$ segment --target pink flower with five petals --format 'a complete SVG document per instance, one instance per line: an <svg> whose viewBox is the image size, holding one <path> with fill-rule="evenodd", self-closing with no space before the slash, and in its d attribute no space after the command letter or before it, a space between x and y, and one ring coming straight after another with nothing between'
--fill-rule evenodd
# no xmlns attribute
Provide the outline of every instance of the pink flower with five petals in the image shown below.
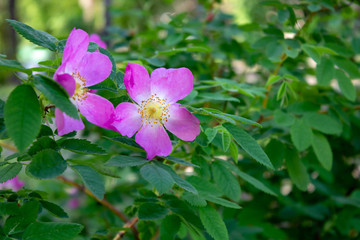
<svg viewBox="0 0 360 240"><path fill-rule="evenodd" d="M148 72L143 66L133 63L129 63L125 69L124 84L130 96L137 104L126 102L121 103L116 107L114 119L112 126L123 135L131 137L136 133L135 140L147 153L147 158L151 159L156 156L167 156L171 153L172 147L170 139L164 127L169 131L179 138L186 141L193 141L200 133L200 121L184 107L180 107L180 105L177 101L187 96L193 90L193 76L190 70L186 68L172 69L159 68L153 71L150 78Z"/></svg>
<svg viewBox="0 0 360 240"><path fill-rule="evenodd" d="M89 92L88 87L103 81L110 75L112 64L107 56L99 52L87 52L89 41L89 35L83 30L74 28L68 38L64 50L62 62L54 75L54 79L62 85L66 90L71 98L72 102L76 105L82 115L90 122L101 127L111 129L110 125L112 116L114 112L114 108L111 102L104 98ZM59 135L63 135L76 130L80 130L84 128L84 124L81 120L77 120L70 117L56 108L55 111L55 118Z"/></svg>

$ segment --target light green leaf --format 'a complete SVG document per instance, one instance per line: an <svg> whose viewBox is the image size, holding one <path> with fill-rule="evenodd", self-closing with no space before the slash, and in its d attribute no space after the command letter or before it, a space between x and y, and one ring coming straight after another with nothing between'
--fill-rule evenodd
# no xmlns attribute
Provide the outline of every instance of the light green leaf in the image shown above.
<svg viewBox="0 0 360 240"><path fill-rule="evenodd" d="M35 222L30 225L25 231L22 237L23 240L70 240L75 238L82 231L83 227L82 225L74 223L69 223L49 222Z"/></svg>
<svg viewBox="0 0 360 240"><path fill-rule="evenodd" d="M69 116L75 119L79 119L79 116L78 111L74 104L72 104L69 98L69 96L65 89L58 83L55 81L47 77L40 75L35 75L34 78L34 84L37 89L44 94L44 96L50 100L58 108Z"/></svg>
<svg viewBox="0 0 360 240"><path fill-rule="evenodd" d="M267 81L265 86L271 85L281 80L282 78L281 76L277 75L270 75L269 79Z"/></svg>
<svg viewBox="0 0 360 240"><path fill-rule="evenodd" d="M321 58L320 54L317 49L316 46L315 46L308 44L302 44L301 47L306 54L314 60L314 61L318 63L320 62L320 58Z"/></svg>
<svg viewBox="0 0 360 240"><path fill-rule="evenodd" d="M274 169L271 162L263 150L256 141L256 140L251 137L250 135L240 128L234 125L227 123L221 125L226 128L233 137L238 144L252 157L257 161L267 167L271 169Z"/></svg>
<svg viewBox="0 0 360 240"><path fill-rule="evenodd" d="M50 149L45 149L35 154L32 161L28 166L27 164L26 172L31 176L37 178L43 179L44 178L52 178L58 176L63 173L66 169L67 168L67 164L65 160L63 158L57 151Z"/></svg>
<svg viewBox="0 0 360 240"><path fill-rule="evenodd" d="M337 121L332 117L326 114L321 114L314 112L310 112L312 113L307 113L304 117L304 119L308 124L311 128L315 129L322 132L326 134L334 134L339 135L342 131L342 126L340 122L341 121Z"/></svg>
<svg viewBox="0 0 360 240"><path fill-rule="evenodd" d="M208 204L208 206L200 208L199 209L200 217L201 221L203 224L208 233L216 240L228 240L229 238L227 230L225 224L217 211L210 206Z"/></svg>
<svg viewBox="0 0 360 240"><path fill-rule="evenodd" d="M305 167L301 161L298 156L298 153L295 151L288 150L286 154L286 164L290 177L292 181L300 190L305 191L306 191L307 187L310 182L309 176L307 172Z"/></svg>
<svg viewBox="0 0 360 240"><path fill-rule="evenodd" d="M322 57L320 62L316 67L316 75L317 81L319 85L325 85L325 86L329 85L331 81L334 77L334 69L335 71L334 65L331 60L327 59L329 58Z"/></svg>
<svg viewBox="0 0 360 240"><path fill-rule="evenodd" d="M355 101L356 99L356 90L350 78L342 71L338 69L336 69L335 72L335 78L336 78L339 85L341 91L345 97L346 98L351 101Z"/></svg>
<svg viewBox="0 0 360 240"><path fill-rule="evenodd" d="M90 154L106 154L106 152L104 149L97 145L85 139L74 139L71 138L67 139L62 139L58 141L59 144L61 148L72 151L77 153Z"/></svg>
<svg viewBox="0 0 360 240"><path fill-rule="evenodd" d="M235 201L239 201L241 196L241 191L240 186L237 180L231 172L222 164L221 164L219 160L218 160L212 163L212 169L215 182L219 188L223 191L223 193L231 199Z"/></svg>
<svg viewBox="0 0 360 240"><path fill-rule="evenodd" d="M231 140L229 151L230 149L230 153L235 163L239 162L238 161L239 156L238 156L239 154L237 145L232 141Z"/></svg>
<svg viewBox="0 0 360 240"><path fill-rule="evenodd" d="M290 130L291 138L292 141L296 148L300 151L302 151L306 149L311 145L313 136L312 131L308 124L302 119L297 119L293 125Z"/></svg>
<svg viewBox="0 0 360 240"><path fill-rule="evenodd" d="M3 166L0 167L0 183L6 182L6 181L11 179L15 177L20 172L22 168L22 164L18 163L13 163Z"/></svg>
<svg viewBox="0 0 360 240"><path fill-rule="evenodd" d="M316 156L319 161L323 167L329 171L331 170L333 161L333 157L330 144L329 143L326 137L321 134L317 133L315 133L313 137L313 141L312 146L314 150Z"/></svg>
<svg viewBox="0 0 360 240"><path fill-rule="evenodd" d="M341 69L348 73L351 79L360 78L360 73L357 65L353 62L346 58L334 57L331 58L331 59L334 63L336 65Z"/></svg>
<svg viewBox="0 0 360 240"><path fill-rule="evenodd" d="M292 114L288 113L286 113L280 110L281 109L276 109L274 112L274 119L275 123L276 123L282 126L290 126L295 122L295 118Z"/></svg>
<svg viewBox="0 0 360 240"><path fill-rule="evenodd" d="M47 33L39 30L36 30L29 26L23 23L19 22L15 20L8 19L5 21L9 22L12 27L21 35L26 39L35 44L41 46L45 47L51 50L52 51L56 51L56 45L58 41L58 39Z"/></svg>
<svg viewBox="0 0 360 240"><path fill-rule="evenodd" d="M211 143L215 137L217 133L217 129L215 128L208 128L205 130L205 134L206 134L208 138L208 142Z"/></svg>
<svg viewBox="0 0 360 240"><path fill-rule="evenodd" d="M80 175L86 187L99 199L103 199L105 192L105 184L104 177L92 168L88 166L82 165L74 165L70 167Z"/></svg>
<svg viewBox="0 0 360 240"><path fill-rule="evenodd" d="M160 194L161 194L165 193L171 189L174 183L174 181L171 175L165 170L159 167L154 164L150 163L143 166L140 170L140 172L143 178L152 184L157 190Z"/></svg>
<svg viewBox="0 0 360 240"><path fill-rule="evenodd" d="M10 70L22 72L29 74L31 73L31 70L24 68L19 62L15 60L11 60L5 59L0 58L0 70Z"/></svg>
<svg viewBox="0 0 360 240"><path fill-rule="evenodd" d="M109 160L106 162L106 166L123 167L129 167L142 165L149 162L149 161L141 157L130 156L122 155L117 155L115 156L114 156Z"/></svg>
<svg viewBox="0 0 360 240"><path fill-rule="evenodd" d="M5 105L4 113L5 117L5 124L7 132L19 150L22 152L28 147L38 134L40 130L41 124L41 114L40 105L36 94L32 87L28 85L19 85L12 91Z"/></svg>
<svg viewBox="0 0 360 240"><path fill-rule="evenodd" d="M166 216L168 212L168 209L161 205L154 203L145 203L141 205L140 204L138 215L140 220L153 220L160 219Z"/></svg>

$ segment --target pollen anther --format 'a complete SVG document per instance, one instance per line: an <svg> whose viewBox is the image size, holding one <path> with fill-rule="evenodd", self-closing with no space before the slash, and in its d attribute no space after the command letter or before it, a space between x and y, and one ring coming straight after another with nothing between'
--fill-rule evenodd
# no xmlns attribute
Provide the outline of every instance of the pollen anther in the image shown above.
<svg viewBox="0 0 360 240"><path fill-rule="evenodd" d="M166 103L166 99L162 99L160 98L155 94L153 94L149 99L142 101L139 107L139 112L141 116L143 124L144 123L150 124L151 127L159 123L162 124L166 122L170 116L169 114L170 106L170 105Z"/></svg>

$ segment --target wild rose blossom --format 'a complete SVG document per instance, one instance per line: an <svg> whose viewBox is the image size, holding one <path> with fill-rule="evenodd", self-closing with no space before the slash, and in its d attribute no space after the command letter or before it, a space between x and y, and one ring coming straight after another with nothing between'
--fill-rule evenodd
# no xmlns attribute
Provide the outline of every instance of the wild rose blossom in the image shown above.
<svg viewBox="0 0 360 240"><path fill-rule="evenodd" d="M137 104L126 102L121 103L116 107L114 119L112 126L123 135L131 137L137 132L135 137L135 141L146 150L148 160L156 156L166 156L171 153L172 147L170 139L164 127L179 138L186 141L193 141L200 132L200 121L184 107L180 107L180 105L177 101L187 96L193 90L193 76L190 70L186 68L172 69L159 68L153 71L150 78L148 72L143 66L133 63L129 63L125 69L124 84L130 96Z"/></svg>
<svg viewBox="0 0 360 240"><path fill-rule="evenodd" d="M19 180L18 177L18 176L15 177L3 183L0 183L0 190L5 189L10 189L14 191L18 191L19 190L23 187L24 183L24 182Z"/></svg>
<svg viewBox="0 0 360 240"><path fill-rule="evenodd" d="M97 34L94 33L90 35L89 40L91 42L97 43L99 47L106 49L107 47L107 46L105 42L101 40L100 36Z"/></svg>
<svg viewBox="0 0 360 240"><path fill-rule="evenodd" d="M91 86L103 81L110 75L112 64L107 56L99 52L95 52L91 53L87 51L89 43L89 35L83 30L74 28L68 38L65 47L61 64L54 75L54 79L62 85L67 91L71 97L72 102L76 105L82 115L90 122L104 128L110 128L111 116L114 111L113 105L106 99L90 92L87 87ZM84 123L80 120L76 120L70 117L56 108L55 111L55 118L58 130L60 136L76 130L80 130L84 128Z"/></svg>

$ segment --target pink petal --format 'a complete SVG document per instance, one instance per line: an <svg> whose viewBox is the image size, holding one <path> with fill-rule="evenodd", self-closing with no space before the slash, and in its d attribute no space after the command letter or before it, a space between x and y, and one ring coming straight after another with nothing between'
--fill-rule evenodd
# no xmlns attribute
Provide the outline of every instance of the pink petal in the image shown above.
<svg viewBox="0 0 360 240"><path fill-rule="evenodd" d="M58 82L59 84L63 86L68 93L70 97L74 94L76 87L76 82L72 76L68 74L55 74L54 76L54 80Z"/></svg>
<svg viewBox="0 0 360 240"><path fill-rule="evenodd" d="M84 31L80 29L76 29L74 28L71 32L66 42L63 55L62 64L70 66L65 69L72 68L68 71L72 71L74 67L75 68L76 68L87 51L89 43L89 38L88 34Z"/></svg>
<svg viewBox="0 0 360 240"><path fill-rule="evenodd" d="M162 125L158 124L154 124L151 128L151 124L144 124L140 130L138 132L135 137L135 141L142 147L144 148L147 153L147 159L151 159L155 157L156 155L161 156L167 156L171 153L172 149L172 147L170 139L168 135Z"/></svg>
<svg viewBox="0 0 360 240"><path fill-rule="evenodd" d="M100 36L97 34L91 34L89 38L89 41L92 42L97 43L99 47L104 48L105 48L106 50L107 46L105 42L101 40Z"/></svg>
<svg viewBox="0 0 360 240"><path fill-rule="evenodd" d="M104 98L95 94L89 93L87 93L86 98L80 101L77 101L80 113L90 122L98 126L109 129L112 129L111 125L110 125L113 120L114 112L114 108L111 102Z"/></svg>
<svg viewBox="0 0 360 240"><path fill-rule="evenodd" d="M0 183L0 189L10 189L14 191L18 191L19 190L23 187L24 183L24 182L19 180L18 177L18 176L15 177L3 183Z"/></svg>
<svg viewBox="0 0 360 240"><path fill-rule="evenodd" d="M69 133L73 131L77 131L82 129L85 127L82 121L80 120L76 120L68 116L57 108L55 110L55 119L59 136Z"/></svg>
<svg viewBox="0 0 360 240"><path fill-rule="evenodd" d="M138 113L138 109L139 107L135 104L127 102L123 102L118 105L115 110L115 115L114 120L112 124L113 127L124 136L132 137L135 133L138 129L139 130L142 124L141 117L140 113Z"/></svg>
<svg viewBox="0 0 360 240"><path fill-rule="evenodd" d="M125 70L124 81L125 86L131 98L138 103L141 103L141 101L146 100L150 97L151 93L150 88L150 80L149 75L145 67L135 63L128 63L128 64Z"/></svg>
<svg viewBox="0 0 360 240"><path fill-rule="evenodd" d="M166 98L168 103L174 103L181 99L185 97L192 91L193 87L193 76L190 70L186 68L172 69L158 68L152 72L151 77L151 93L154 94L156 93L159 97L164 99Z"/></svg>
<svg viewBox="0 0 360 240"><path fill-rule="evenodd" d="M85 86L91 86L103 81L110 75L112 67L112 63L111 62L107 56L99 52L95 52L91 53L89 52L84 55L84 56L77 69L78 73L86 80L86 82Z"/></svg>
<svg viewBox="0 0 360 240"><path fill-rule="evenodd" d="M168 119L164 124L167 130L168 130L174 134L179 138L185 141L193 141L200 133L200 122L198 118L197 118L184 107L179 107L180 104L177 104L177 103L170 106L170 110L169 113L170 117Z"/></svg>

